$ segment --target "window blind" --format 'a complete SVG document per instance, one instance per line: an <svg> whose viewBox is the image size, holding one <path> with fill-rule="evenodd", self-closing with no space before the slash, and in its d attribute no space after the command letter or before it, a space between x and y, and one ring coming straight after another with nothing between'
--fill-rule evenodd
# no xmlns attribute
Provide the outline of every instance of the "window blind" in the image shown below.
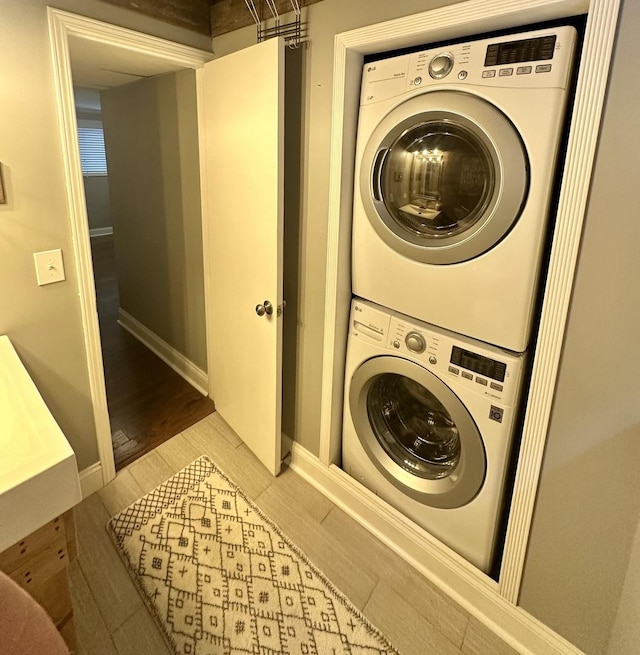
<svg viewBox="0 0 640 655"><path fill-rule="evenodd" d="M105 151L103 130L101 128L87 127L78 127L78 135L82 174L85 175L107 175L107 168Z"/></svg>

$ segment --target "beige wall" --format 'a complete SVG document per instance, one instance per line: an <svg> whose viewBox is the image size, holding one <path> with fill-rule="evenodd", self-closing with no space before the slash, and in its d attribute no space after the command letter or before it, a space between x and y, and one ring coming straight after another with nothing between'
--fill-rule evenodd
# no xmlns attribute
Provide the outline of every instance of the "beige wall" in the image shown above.
<svg viewBox="0 0 640 655"><path fill-rule="evenodd" d="M0 334L7 334L75 451L80 469L95 463L98 459L80 312L77 279L73 254L48 34L46 6L51 3L63 9L205 49L210 48L208 39L95 0L2 0L0 11L0 103L2 118L0 122L0 156L10 204L0 206ZM43 287L37 287L32 253L55 248L62 248L67 276L66 281Z"/></svg>
<svg viewBox="0 0 640 655"><path fill-rule="evenodd" d="M201 211L195 73L192 69L143 80L104 91L101 95L102 117L104 129L121 308L201 369L206 371L206 351Z"/></svg>
<svg viewBox="0 0 640 655"><path fill-rule="evenodd" d="M637 529L640 517L640 305L638 295L640 234L637 154L640 144L636 109L640 104L637 63L640 53L636 27L640 22L640 5L626 1L623 8L590 199L549 434L522 591L520 605L591 655L606 652L623 592L627 616L640 610L640 590L637 581L625 583L630 560L639 561ZM639 651L637 639L634 649L614 653L630 655Z"/></svg>
<svg viewBox="0 0 640 655"><path fill-rule="evenodd" d="M106 175L83 175L83 179L87 216L90 230L98 229L111 228L112 224L110 209L108 180ZM92 112L91 118L87 118L87 112L80 110L76 110L77 127L96 128L102 129L102 123L99 112Z"/></svg>
<svg viewBox="0 0 640 655"><path fill-rule="evenodd" d="M394 2L372 2L368 0L324 0L303 10L303 19L308 21L309 43L299 53L300 76L301 97L298 101L302 115L299 124L290 117L286 124L288 149L286 155L290 162L297 154L290 148L298 146L300 186L298 212L288 205L285 217L285 232L294 229L299 248L297 253L286 247L293 239L285 235L285 296L287 304L284 338L285 342L283 429L314 454L319 453L319 441L324 305L325 268L329 179L330 135L334 35L341 32L455 3L431 0L398 0ZM249 27L213 39L213 50L218 57L256 43L255 28ZM292 123L301 133L292 134ZM294 321L298 330L287 329Z"/></svg>
<svg viewBox="0 0 640 655"><path fill-rule="evenodd" d="M110 209L109 190L108 179L106 175L100 175L96 176L83 176L84 190L88 222L90 230L108 228L112 228L112 221Z"/></svg>

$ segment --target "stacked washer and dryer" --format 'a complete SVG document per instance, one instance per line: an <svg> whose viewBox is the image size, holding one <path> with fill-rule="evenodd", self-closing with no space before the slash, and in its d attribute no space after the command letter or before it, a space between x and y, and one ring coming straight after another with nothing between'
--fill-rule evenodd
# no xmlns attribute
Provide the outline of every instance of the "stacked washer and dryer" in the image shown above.
<svg viewBox="0 0 640 655"><path fill-rule="evenodd" d="M486 574L496 562L499 527L505 496L538 291L558 155L570 85L576 31L571 25L455 44L371 62L364 66L357 139L352 242L352 303L347 350L342 453L342 468L349 474Z"/></svg>

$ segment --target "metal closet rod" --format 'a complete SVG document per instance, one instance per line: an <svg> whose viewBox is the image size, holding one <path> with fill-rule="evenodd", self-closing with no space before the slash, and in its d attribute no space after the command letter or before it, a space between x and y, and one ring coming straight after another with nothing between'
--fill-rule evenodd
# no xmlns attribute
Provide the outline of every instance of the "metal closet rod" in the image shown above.
<svg viewBox="0 0 640 655"><path fill-rule="evenodd" d="M299 47L302 37L306 35L306 23L301 23L301 12L298 0L290 0L295 17L294 22L282 24L280 16L274 0L265 0L275 24L274 26L263 28L261 18L256 8L254 0L245 0L245 3L256 25L258 38L259 42L275 36L283 36L288 46L294 48Z"/></svg>

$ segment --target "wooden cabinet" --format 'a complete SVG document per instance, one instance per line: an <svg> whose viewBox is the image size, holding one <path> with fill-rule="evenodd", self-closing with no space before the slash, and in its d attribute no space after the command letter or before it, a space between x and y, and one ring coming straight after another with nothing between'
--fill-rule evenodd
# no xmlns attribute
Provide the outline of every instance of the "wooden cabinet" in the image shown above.
<svg viewBox="0 0 640 655"><path fill-rule="evenodd" d="M73 510L69 511L46 524L0 554L0 569L8 575L32 596L47 612L62 635L70 650L74 651L76 647L76 640L70 589L68 579L68 563L77 557L77 546Z"/></svg>

